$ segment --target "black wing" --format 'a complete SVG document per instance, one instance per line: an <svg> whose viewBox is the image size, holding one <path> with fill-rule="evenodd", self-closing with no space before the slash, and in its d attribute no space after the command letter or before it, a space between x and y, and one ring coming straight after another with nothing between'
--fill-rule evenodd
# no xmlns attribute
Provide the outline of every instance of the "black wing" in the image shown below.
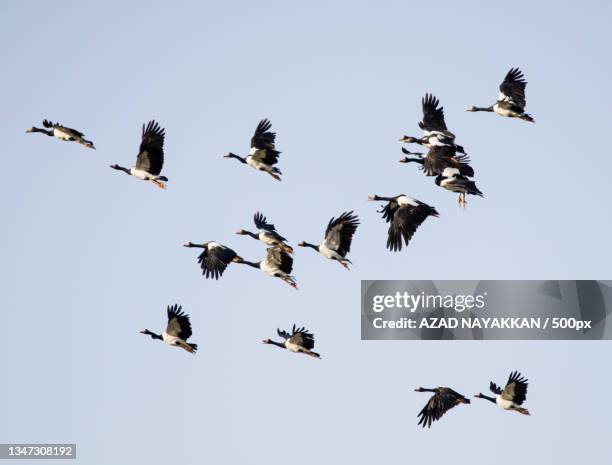
<svg viewBox="0 0 612 465"><path fill-rule="evenodd" d="M423 120L418 125L423 131L443 131L448 129L445 123L443 107L439 107L439 100L431 94L427 94L422 98Z"/></svg>
<svg viewBox="0 0 612 465"><path fill-rule="evenodd" d="M438 420L449 410L460 403L470 403L470 401L460 394L449 388L438 388L437 392L432 396L418 415L419 419L418 425L422 425L424 427L430 427L433 422Z"/></svg>
<svg viewBox="0 0 612 465"><path fill-rule="evenodd" d="M67 127L62 125L59 123L54 123L50 121L45 119L42 123L44 127L49 128L56 128L61 129L65 132L69 132L70 133L76 138L81 138L85 135L84 134L72 128Z"/></svg>
<svg viewBox="0 0 612 465"><path fill-rule="evenodd" d="M325 243L327 247L338 252L343 258L349 252L353 236L359 224L360 224L357 216L353 214L353 211L342 213L337 219L332 217L326 228L325 235Z"/></svg>
<svg viewBox="0 0 612 465"><path fill-rule="evenodd" d="M402 248L402 238L406 246L418 228L425 220L429 215L438 216L436 209L420 202L418 206L404 205L396 211L389 227L388 233L387 248L391 251L400 251Z"/></svg>
<svg viewBox="0 0 612 465"><path fill-rule="evenodd" d="M512 401L517 405L521 405L525 401L526 397L528 384L528 380L523 377L518 371L515 371L510 374L508 381L501 395L504 399Z"/></svg>
<svg viewBox="0 0 612 465"><path fill-rule="evenodd" d="M492 393L499 395L502 393L502 389L495 384L494 382L490 382L490 384L489 388Z"/></svg>
<svg viewBox="0 0 612 465"><path fill-rule="evenodd" d="M527 82L524 79L523 73L517 68L512 68L507 74L504 80L500 86L500 93L498 100L512 103L524 110L526 104L525 95L525 90Z"/></svg>
<svg viewBox="0 0 612 465"><path fill-rule="evenodd" d="M388 223L392 221L395 214L395 213L399 207L398 203L394 200L390 201L380 210L378 212L383 214L382 216L386 223Z"/></svg>
<svg viewBox="0 0 612 465"><path fill-rule="evenodd" d="M219 246L211 249L205 248L198 258L203 274L206 278L219 279L225 270L228 264L232 262L237 256L236 252L229 248L224 246Z"/></svg>
<svg viewBox="0 0 612 465"><path fill-rule="evenodd" d="M292 272L293 258L289 254L281 250L274 247L267 248L267 254L266 261L278 267L282 271L288 274Z"/></svg>
<svg viewBox="0 0 612 465"><path fill-rule="evenodd" d="M457 168L462 175L470 177L474 177L474 170L469 164L470 160L468 156L463 154L457 154L455 146L431 146L423 160L422 169L427 176L436 176L443 173L444 169L449 168Z"/></svg>
<svg viewBox="0 0 612 465"><path fill-rule="evenodd" d="M192 335L192 331L189 316L182 311L182 307L175 304L175 305L167 307L168 323L166 333L172 336L176 336L185 341Z"/></svg>
<svg viewBox="0 0 612 465"><path fill-rule="evenodd" d="M160 175L164 161L164 149L165 129L161 128L156 121L152 120L147 125L143 125L142 134L142 138L136 164L136 168L144 171L153 175Z"/></svg>
<svg viewBox="0 0 612 465"><path fill-rule="evenodd" d="M254 216L254 223L255 225L258 229L267 231L272 232L276 229L274 225L270 223L267 222L267 218L262 214L260 212L256 212Z"/></svg>
<svg viewBox="0 0 612 465"><path fill-rule="evenodd" d="M270 131L271 127L271 122L267 119L262 119L259 123L251 140L251 147L259 150L264 149L268 149L275 150L275 141L276 133Z"/></svg>
<svg viewBox="0 0 612 465"><path fill-rule="evenodd" d="M289 342L296 344L308 350L312 350L314 347L314 334L311 333L303 327L298 329L294 323L291 337L289 338Z"/></svg>

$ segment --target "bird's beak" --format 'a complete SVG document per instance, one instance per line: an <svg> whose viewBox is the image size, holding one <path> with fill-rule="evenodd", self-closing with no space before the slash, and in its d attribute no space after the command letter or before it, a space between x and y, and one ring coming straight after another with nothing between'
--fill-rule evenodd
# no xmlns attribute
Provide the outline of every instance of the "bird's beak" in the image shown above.
<svg viewBox="0 0 612 465"><path fill-rule="evenodd" d="M408 163L408 158L406 157L403 158L398 161L401 163Z"/></svg>
<svg viewBox="0 0 612 465"><path fill-rule="evenodd" d="M297 245L301 247L304 247L305 246L305 242L303 241L297 244Z"/></svg>
<svg viewBox="0 0 612 465"><path fill-rule="evenodd" d="M27 133L31 133L32 131L33 133L32 128L27 129L25 132Z"/></svg>
<svg viewBox="0 0 612 465"><path fill-rule="evenodd" d="M229 158L231 156L228 154L222 156L225 158Z"/></svg>
<svg viewBox="0 0 612 465"><path fill-rule="evenodd" d="M377 200L377 196L375 195L370 195L372 196L368 196L368 201L373 201Z"/></svg>
<svg viewBox="0 0 612 465"><path fill-rule="evenodd" d="M191 242L186 242L188 243L184 243L183 246L184 247L189 247L191 246Z"/></svg>

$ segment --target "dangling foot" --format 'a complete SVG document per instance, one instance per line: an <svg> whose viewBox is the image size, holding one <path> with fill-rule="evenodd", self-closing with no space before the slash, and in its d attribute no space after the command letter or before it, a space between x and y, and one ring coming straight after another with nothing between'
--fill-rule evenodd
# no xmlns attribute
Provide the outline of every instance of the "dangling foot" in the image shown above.
<svg viewBox="0 0 612 465"><path fill-rule="evenodd" d="M166 185L164 182L157 180L152 180L153 183L158 187L162 189L166 189L167 186Z"/></svg>
<svg viewBox="0 0 612 465"><path fill-rule="evenodd" d="M282 181L281 177L278 174L274 173L270 173L270 174L274 179L278 181Z"/></svg>
<svg viewBox="0 0 612 465"><path fill-rule="evenodd" d="M349 266L348 265L345 261L338 260L338 264L339 262L341 266L342 265L345 269L350 270Z"/></svg>

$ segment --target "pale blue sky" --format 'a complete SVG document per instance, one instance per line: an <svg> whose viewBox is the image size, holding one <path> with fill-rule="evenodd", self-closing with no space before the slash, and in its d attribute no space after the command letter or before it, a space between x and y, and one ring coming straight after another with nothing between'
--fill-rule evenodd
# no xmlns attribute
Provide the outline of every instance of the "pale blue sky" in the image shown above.
<svg viewBox="0 0 612 465"><path fill-rule="evenodd" d="M515 464L517 455L530 463L586 464L608 456L610 406L599 397L609 383L609 342L360 342L359 279L610 279L610 130L611 72L609 23L612 9L607 2L503 2L303 2L52 2L3 2L0 8L3 168L1 215L3 337L0 341L3 364L1 442L78 442L80 463L270 464L291 461L292 465L335 463ZM352 208L363 221L354 239L351 273L308 250L297 250L294 271L301 288L297 291L248 267L231 266L220 282L204 281L195 262L197 251L180 247L185 241L217 240L235 248L246 259L259 260L265 247L233 232L251 226L253 212L261 209L291 242L318 242L330 217ZM417 133L421 96L432 91L444 105L448 124L472 158L484 199L469 198L468 211L458 209L455 195L438 188L413 166L400 165L400 135ZM416 426L416 415L427 398L412 391L416 386L450 385L467 396L487 388L490 379L500 383L516 368L531 380L527 405L533 416L523 417L480 403L454 410L428 432ZM409 194L436 207L442 216L426 221L407 250L395 255L385 251L386 227L367 195ZM154 117L167 129L165 174L171 179L165 192L107 168L113 162L131 166L137 152L141 124ZM282 184L222 156L226 152L246 153L253 129L263 116L271 119L281 154ZM467 106L492 104L506 71L519 65L528 80L527 107L537 124L465 112ZM195 358L137 334L140 329L163 330L166 305L176 301L191 315L199 353ZM323 361L296 356L259 343L295 322L313 329ZM83 130L97 145L96 151L23 131L46 117Z"/></svg>

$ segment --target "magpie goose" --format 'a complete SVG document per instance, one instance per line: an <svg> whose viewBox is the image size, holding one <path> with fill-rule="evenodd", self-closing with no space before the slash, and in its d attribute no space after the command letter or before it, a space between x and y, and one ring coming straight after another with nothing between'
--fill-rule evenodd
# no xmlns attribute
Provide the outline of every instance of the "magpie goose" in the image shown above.
<svg viewBox="0 0 612 465"><path fill-rule="evenodd" d="M497 99L496 103L488 107L480 107L472 106L466 111L475 112L480 111L493 112L505 117L515 117L530 122L535 122L532 116L525 112L526 101L525 96L525 90L527 83L522 72L519 68L511 68L499 88L500 92Z"/></svg>
<svg viewBox="0 0 612 465"><path fill-rule="evenodd" d="M161 128L156 121L152 120L145 126L143 123L142 136L139 152L137 157L136 166L128 169L117 164L114 164L109 167L121 171L138 179L151 182L160 188L165 189L166 185L163 181L169 181L165 176L160 176L164 161L164 151L165 129Z"/></svg>
<svg viewBox="0 0 612 465"><path fill-rule="evenodd" d="M495 394L495 397L490 397L479 393L474 397L485 399L495 404L505 410L513 410L524 415L530 415L529 411L521 406L526 399L528 380L523 377L518 371L514 371L510 375L504 389L503 390L494 383L490 382L490 391Z"/></svg>
<svg viewBox="0 0 612 465"><path fill-rule="evenodd" d="M303 327L299 328L294 323L291 333L277 329L278 335L285 340L281 342L274 341L270 339L266 339L262 341L265 344L270 344L290 351L296 353L303 353L312 357L320 359L320 355L312 350L315 344L314 339L314 334L311 333Z"/></svg>
<svg viewBox="0 0 612 465"><path fill-rule="evenodd" d="M182 348L191 353L195 353L197 349L197 344L185 342L192 336L192 331L189 316L183 312L181 306L176 304L167 308L168 325L165 332L160 335L152 332L147 329L141 331L141 334L149 335L153 339L163 340L166 344Z"/></svg>
<svg viewBox="0 0 612 465"><path fill-rule="evenodd" d="M292 247L286 243L287 240L277 232L275 226L267 221L266 217L259 212L256 212L254 216L254 224L259 231L255 233L242 229L237 231L236 234L241 235L247 235L266 244L266 245L276 247L290 254L294 252Z"/></svg>
<svg viewBox="0 0 612 465"><path fill-rule="evenodd" d="M280 152L275 149L275 143L276 133L270 131L271 127L271 122L267 119L263 119L259 123L251 140L251 148L249 153L246 157L242 157L231 152L224 156L226 158L234 158L241 162L250 166L260 171L265 171L276 180L281 181L281 171L277 168L273 166L277 163Z"/></svg>
<svg viewBox="0 0 612 465"><path fill-rule="evenodd" d="M435 208L413 198L401 194L393 197L383 197L376 195L368 197L368 200L375 201L384 201L389 202L378 212L383 214L382 216L385 221L390 224L388 232L387 247L390 251L401 251L402 247L402 238L407 247L410 240L419 226L430 216L438 217L439 215Z"/></svg>
<svg viewBox="0 0 612 465"><path fill-rule="evenodd" d="M42 133L56 138L63 141L74 141L89 148L95 149L93 142L85 139L84 134L74 129L62 125L58 123L54 123L46 119L41 123L46 129L32 127L26 130L26 133Z"/></svg>
<svg viewBox="0 0 612 465"><path fill-rule="evenodd" d="M259 268L261 271L270 276L279 278L297 290L297 284L294 277L290 275L293 264L293 258L288 253L274 247L267 248L267 254L264 260L257 262L252 262L244 260L240 257L237 257L235 261L255 268Z"/></svg>
<svg viewBox="0 0 612 465"><path fill-rule="evenodd" d="M432 422L439 420L446 412L455 406L461 404L470 404L470 400L448 387L426 388L420 387L414 390L417 392L430 392L434 393L430 398L418 415L419 419L418 425L422 425L424 427L431 427Z"/></svg>
<svg viewBox="0 0 612 465"><path fill-rule="evenodd" d="M359 224L358 217L352 211L343 213L337 218L332 217L327 226L324 240L320 245L316 245L303 241L298 244L299 246L312 248L328 259L335 260L345 268L349 269L348 264L352 263L346 256L349 252L353 236Z"/></svg>
<svg viewBox="0 0 612 465"><path fill-rule="evenodd" d="M465 154L464 147L455 144L455 135L447 129L444 117L444 108L439 106L439 100L431 94L427 94L422 99L423 120L418 123L419 128L423 130L423 136L419 138L404 135L399 142L410 143L416 143L427 147L440 146L453 147L457 152Z"/></svg>
<svg viewBox="0 0 612 465"><path fill-rule="evenodd" d="M436 177L435 184L452 192L460 193L459 194L458 202L461 207L465 208L467 204L465 198L466 194L477 195L483 198L483 194L477 187L474 181L461 174L459 169L455 168L445 168L443 172Z"/></svg>
<svg viewBox="0 0 612 465"><path fill-rule="evenodd" d="M238 262L240 258L235 251L230 248L213 241L211 241L201 244L196 244L188 241L183 247L194 248L201 248L205 250L198 256L198 263L199 263L205 278L218 279L222 276L228 264L234 262Z"/></svg>
<svg viewBox="0 0 612 465"><path fill-rule="evenodd" d="M436 176L443 172L443 170L450 167L458 169L462 175L474 177L474 170L469 164L470 161L468 156L463 154L459 155L452 146L444 145L432 145L424 156L420 153L411 152L403 148L401 152L415 157L405 157L399 160L400 163L409 163L414 162L421 165L421 170L428 176Z"/></svg>

